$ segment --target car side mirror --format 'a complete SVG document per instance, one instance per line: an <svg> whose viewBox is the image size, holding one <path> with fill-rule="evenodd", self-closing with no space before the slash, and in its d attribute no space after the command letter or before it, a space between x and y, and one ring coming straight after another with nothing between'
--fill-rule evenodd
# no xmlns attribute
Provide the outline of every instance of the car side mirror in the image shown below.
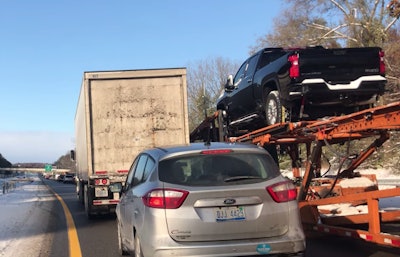
<svg viewBox="0 0 400 257"><path fill-rule="evenodd" d="M227 81L225 85L225 91L232 91L234 88L233 80L233 76L231 75L229 75L227 79Z"/></svg>

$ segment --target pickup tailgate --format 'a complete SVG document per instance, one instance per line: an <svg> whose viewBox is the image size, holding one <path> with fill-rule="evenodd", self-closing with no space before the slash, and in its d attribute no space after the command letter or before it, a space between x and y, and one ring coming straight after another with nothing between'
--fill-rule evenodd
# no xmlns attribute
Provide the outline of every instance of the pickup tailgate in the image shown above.
<svg viewBox="0 0 400 257"><path fill-rule="evenodd" d="M348 83L362 76L376 75L380 75L380 53L381 49L377 47L369 47L365 48L344 48L330 49L316 48L304 49L299 51L299 60L300 78L321 78L332 84L339 83Z"/></svg>

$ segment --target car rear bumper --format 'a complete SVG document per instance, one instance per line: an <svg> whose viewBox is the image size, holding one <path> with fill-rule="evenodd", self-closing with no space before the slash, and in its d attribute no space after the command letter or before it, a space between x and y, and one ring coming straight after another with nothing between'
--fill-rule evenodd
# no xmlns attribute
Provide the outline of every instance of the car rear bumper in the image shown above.
<svg viewBox="0 0 400 257"><path fill-rule="evenodd" d="M198 257L224 257L261 255L288 254L288 256L302 256L306 248L304 236L299 232L298 238L292 239L285 237L280 237L282 238L272 240L268 238L248 240L224 241L196 242L171 242L167 245L159 245L160 242L156 242L157 245L150 246L151 252L144 254L147 256L159 257L163 256ZM142 250L149 249L148 246L144 246Z"/></svg>

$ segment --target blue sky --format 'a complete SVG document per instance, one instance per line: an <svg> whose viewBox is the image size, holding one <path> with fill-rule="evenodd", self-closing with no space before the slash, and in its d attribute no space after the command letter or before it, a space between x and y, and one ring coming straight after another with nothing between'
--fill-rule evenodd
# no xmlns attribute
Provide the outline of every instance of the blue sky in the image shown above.
<svg viewBox="0 0 400 257"><path fill-rule="evenodd" d="M115 70L184 67L191 63L209 58L222 57L240 62L247 58L250 47L256 45L256 39L272 29L273 20L280 12L284 1L277 0L252 0L248 1L230 0L205 0L199 1L163 0L131 1L89 0L82 1L52 0L6 0L0 2L0 75L1 79L0 104L0 153L12 163L23 162L46 162L51 163L74 148L74 118L78 95L84 71Z"/></svg>

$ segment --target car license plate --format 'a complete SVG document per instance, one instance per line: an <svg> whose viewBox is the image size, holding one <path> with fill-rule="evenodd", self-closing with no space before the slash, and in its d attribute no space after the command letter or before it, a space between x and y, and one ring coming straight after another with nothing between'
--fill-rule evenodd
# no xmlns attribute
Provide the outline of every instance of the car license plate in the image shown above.
<svg viewBox="0 0 400 257"><path fill-rule="evenodd" d="M95 187L95 197L108 197L108 188L106 187Z"/></svg>
<svg viewBox="0 0 400 257"><path fill-rule="evenodd" d="M228 221L239 221L244 220L246 219L245 214L245 208L240 206L238 207L226 207L214 208L214 211L216 219L217 222Z"/></svg>

